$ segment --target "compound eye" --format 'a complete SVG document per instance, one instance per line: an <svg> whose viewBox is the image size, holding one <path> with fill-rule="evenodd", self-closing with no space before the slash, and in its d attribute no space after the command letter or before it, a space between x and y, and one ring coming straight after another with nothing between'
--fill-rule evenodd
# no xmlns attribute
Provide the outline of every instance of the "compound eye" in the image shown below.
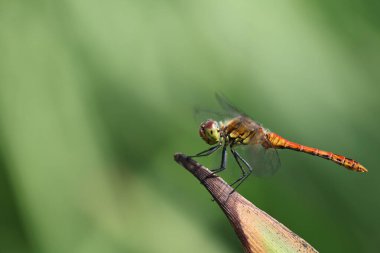
<svg viewBox="0 0 380 253"><path fill-rule="evenodd" d="M213 138L213 135L214 137L217 132L218 131L214 128L210 129L209 128L209 132L208 130L210 138Z"/></svg>
<svg viewBox="0 0 380 253"><path fill-rule="evenodd" d="M205 142L211 145L214 144L216 144L220 139L219 126L217 122L213 120L208 120L204 122L203 122L200 127L199 132L200 135Z"/></svg>

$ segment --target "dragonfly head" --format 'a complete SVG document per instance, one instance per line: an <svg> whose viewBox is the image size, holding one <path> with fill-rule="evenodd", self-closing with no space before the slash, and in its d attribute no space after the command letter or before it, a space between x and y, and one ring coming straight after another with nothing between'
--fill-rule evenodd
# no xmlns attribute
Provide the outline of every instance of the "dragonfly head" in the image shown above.
<svg viewBox="0 0 380 253"><path fill-rule="evenodd" d="M211 145L215 144L219 142L221 137L220 134L220 128L218 122L210 119L205 121L200 125L199 133L202 139L207 143Z"/></svg>

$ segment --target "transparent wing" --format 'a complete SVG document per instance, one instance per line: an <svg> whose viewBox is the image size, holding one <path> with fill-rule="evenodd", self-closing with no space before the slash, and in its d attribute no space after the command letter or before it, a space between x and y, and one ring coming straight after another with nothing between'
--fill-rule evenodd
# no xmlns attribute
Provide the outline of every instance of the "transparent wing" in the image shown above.
<svg viewBox="0 0 380 253"><path fill-rule="evenodd" d="M218 102L221 107L221 109L213 110L197 107L194 110L194 116L195 120L200 122L208 119L212 119L220 121L227 119L233 118L240 115L246 115L238 109L229 102L225 96L218 93L215 94L215 95Z"/></svg>
<svg viewBox="0 0 380 253"><path fill-rule="evenodd" d="M228 112L220 111L215 111L207 109L199 108L195 108L193 112L194 118L196 122L202 122L208 119L213 119L219 121L221 121L231 117L231 116Z"/></svg>
<svg viewBox="0 0 380 253"><path fill-rule="evenodd" d="M232 105L229 101L224 95L220 93L216 93L215 95L218 102L225 112L229 114L231 116L235 117L240 115L247 116L246 114L236 107Z"/></svg>
<svg viewBox="0 0 380 253"><path fill-rule="evenodd" d="M215 96L218 102L222 108L224 112L224 113L228 114L230 118L232 118L238 116L244 116L251 119L261 125L258 121L256 121L254 117L252 117L241 110L235 106L228 100L226 96L221 93L216 93Z"/></svg>
<svg viewBox="0 0 380 253"><path fill-rule="evenodd" d="M242 151L243 156L251 166L253 170L252 174L259 177L266 177L274 175L279 169L281 165L280 159L277 150L273 148L269 142L264 142L262 143L255 143L250 145L244 146L239 147Z"/></svg>

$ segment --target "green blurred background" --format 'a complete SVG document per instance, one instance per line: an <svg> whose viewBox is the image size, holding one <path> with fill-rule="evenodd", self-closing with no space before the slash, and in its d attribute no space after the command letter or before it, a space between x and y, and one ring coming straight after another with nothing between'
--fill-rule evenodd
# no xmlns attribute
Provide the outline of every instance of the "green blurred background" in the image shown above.
<svg viewBox="0 0 380 253"><path fill-rule="evenodd" d="M378 169L380 108L380 7L377 1L344 1L340 0L304 1L218 1L214 0L172 1L167 0L103 1L76 0L56 1L3 1L0 7L0 252L74 253L97 252L242 252L241 247L229 224L209 195L191 175L173 161L173 153L180 151L191 155L207 148L198 135L198 123L192 115L194 107L218 109L213 93L222 91L235 104L274 131L292 140L343 154L362 162L369 170L368 174L353 173L325 160L290 151L280 151L282 169L272 178L251 178L238 190L247 198L304 238L322 252L377 252L380 247L380 194ZM231 163L231 170L223 174L227 178L236 176L237 167ZM199 160L209 165L218 161L211 158Z"/></svg>

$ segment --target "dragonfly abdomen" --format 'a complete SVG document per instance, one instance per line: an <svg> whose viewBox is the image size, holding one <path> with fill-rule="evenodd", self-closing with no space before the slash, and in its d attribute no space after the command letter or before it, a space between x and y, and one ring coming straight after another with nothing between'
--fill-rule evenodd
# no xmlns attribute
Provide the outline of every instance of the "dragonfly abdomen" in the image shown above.
<svg viewBox="0 0 380 253"><path fill-rule="evenodd" d="M302 152L323 158L334 162L348 169L359 172L367 172L367 169L362 165L356 161L347 157L330 152L311 147L306 146L296 143L290 141L282 137L277 134L271 132L267 134L268 140L270 141L274 148L283 149L289 149Z"/></svg>

